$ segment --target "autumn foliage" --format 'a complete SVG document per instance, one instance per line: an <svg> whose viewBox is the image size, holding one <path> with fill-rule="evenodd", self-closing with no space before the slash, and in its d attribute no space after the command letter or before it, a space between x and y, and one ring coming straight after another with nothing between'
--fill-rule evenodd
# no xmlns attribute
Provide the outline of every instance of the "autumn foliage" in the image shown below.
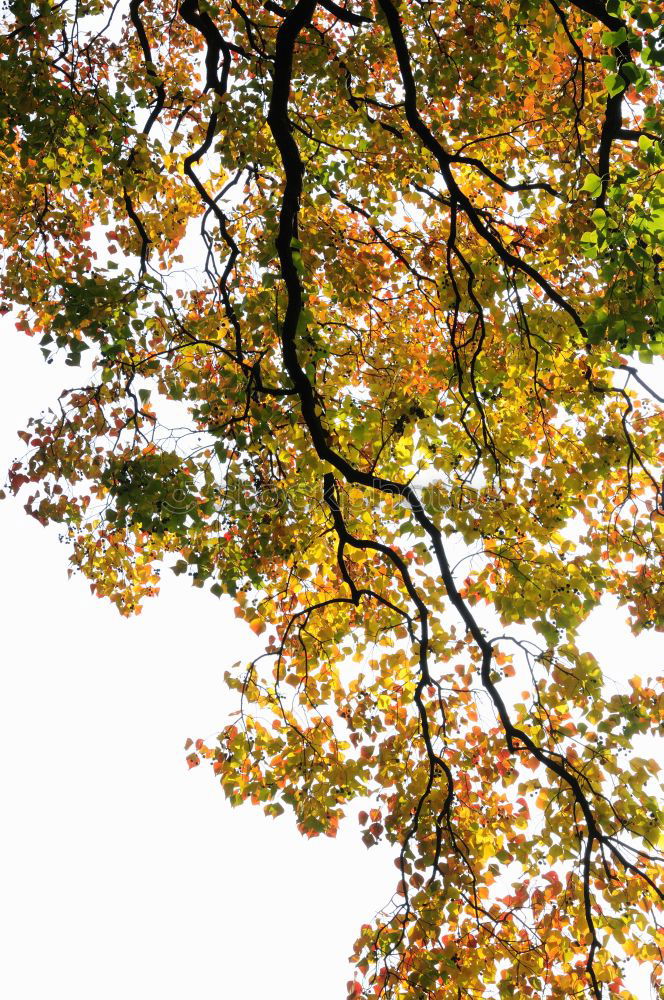
<svg viewBox="0 0 664 1000"><path fill-rule="evenodd" d="M474 998L632 998L630 970L637 963L659 983L662 965L661 849L655 763L641 750L663 725L662 686L625 663L624 676L609 684L595 655L576 641L579 627L602 600L624 608L634 633L664 626L661 394L651 362L664 348L664 156L662 111L663 11L657 0L447 0L211 0L131 0L121 5L14 0L5 11L0 48L0 192L3 257L0 304L51 359L57 351L81 372L80 383L22 432L26 452L9 470L10 486L38 521L58 523L71 544L71 563L126 615L157 590L163 565L230 599L265 646L257 660L227 670L238 708L213 745L188 746L190 766L208 758L231 803L257 802L269 816L291 810L303 834L334 836L350 801L359 799L362 841L395 845L395 896L358 935L350 996L443 1000Z"/></svg>

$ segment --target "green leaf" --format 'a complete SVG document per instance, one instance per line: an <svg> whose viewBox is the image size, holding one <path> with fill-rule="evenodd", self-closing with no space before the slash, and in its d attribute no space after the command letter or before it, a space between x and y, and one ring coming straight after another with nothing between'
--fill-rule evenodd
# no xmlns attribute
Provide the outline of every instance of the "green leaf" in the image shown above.
<svg viewBox="0 0 664 1000"><path fill-rule="evenodd" d="M593 198L597 198L601 194L602 188L602 181L600 177L593 173L591 173L586 176L581 190L590 194Z"/></svg>
<svg viewBox="0 0 664 1000"><path fill-rule="evenodd" d="M623 91L626 86L626 82L619 74L611 74L605 78L605 86L610 96L615 96Z"/></svg>
<svg viewBox="0 0 664 1000"><path fill-rule="evenodd" d="M616 31L607 31L602 36L602 43L607 46L616 47L620 45L627 40L627 32L625 27L622 27Z"/></svg>

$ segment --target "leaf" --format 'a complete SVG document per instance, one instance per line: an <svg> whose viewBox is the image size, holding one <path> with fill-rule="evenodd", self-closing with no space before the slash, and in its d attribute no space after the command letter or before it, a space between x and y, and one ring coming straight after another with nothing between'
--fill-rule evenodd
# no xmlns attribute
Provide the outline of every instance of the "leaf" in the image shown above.
<svg viewBox="0 0 664 1000"><path fill-rule="evenodd" d="M610 96L614 96L622 92L627 85L625 80L620 74L609 74L605 80L605 86Z"/></svg>
<svg viewBox="0 0 664 1000"><path fill-rule="evenodd" d="M602 190L602 181L600 177L595 174L591 173L585 177L582 190L589 193L594 198L598 197Z"/></svg>

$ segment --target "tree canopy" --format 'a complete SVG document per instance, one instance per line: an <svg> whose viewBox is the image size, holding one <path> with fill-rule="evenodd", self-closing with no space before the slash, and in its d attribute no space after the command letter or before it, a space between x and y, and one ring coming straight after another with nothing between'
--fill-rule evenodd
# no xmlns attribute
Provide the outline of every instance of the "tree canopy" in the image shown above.
<svg viewBox="0 0 664 1000"><path fill-rule="evenodd" d="M661 397L647 366L664 348L664 128L661 114L664 16L658 0L266 0L131 0L127 3L9 0L0 40L1 303L50 360L60 351L82 380L21 432L26 448L8 475L35 519L60 524L75 567L126 615L157 591L163 565L232 600L266 648L254 662L227 667L238 709L213 742L188 746L190 766L208 759L233 805L252 800L273 816L290 809L304 835L335 834L350 801L361 798L361 839L395 845L395 896L358 934L349 996L443 1000L477 997L630 998L628 964L641 963L661 982L661 833L655 762L640 754L664 719L661 680L635 675L634 664L613 680L577 638L579 626L603 599L625 608L633 632L664 627Z"/></svg>

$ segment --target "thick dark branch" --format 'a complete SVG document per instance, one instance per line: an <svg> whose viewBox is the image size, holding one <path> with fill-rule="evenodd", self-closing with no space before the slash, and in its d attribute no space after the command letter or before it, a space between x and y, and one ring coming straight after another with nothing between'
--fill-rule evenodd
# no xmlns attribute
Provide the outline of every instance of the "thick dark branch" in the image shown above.
<svg viewBox="0 0 664 1000"><path fill-rule="evenodd" d="M626 140L627 141L638 141L643 136L653 141L662 141L662 136L648 131L635 129L624 128L620 128L617 138Z"/></svg>
<svg viewBox="0 0 664 1000"><path fill-rule="evenodd" d="M154 105L142 130L143 136L148 136L164 107L166 98L165 88L156 71L147 34L140 15L140 7L143 0L131 0L129 11L130 20L136 32L142 53L147 75L155 91L156 97ZM125 184L123 184L123 196L127 213L137 232L141 241L140 258L140 275L146 272L150 245L151 241L143 223L136 211L131 197ZM135 160L137 148L135 144L127 159L126 168L130 170Z"/></svg>
<svg viewBox="0 0 664 1000"><path fill-rule="evenodd" d="M341 472L349 483L357 483L407 499L415 518L430 539L447 596L460 616L481 654L481 682L490 696L502 725L508 748L517 755L523 749L565 784L583 815L587 830L584 860L584 893L589 893L593 845L597 843L613 851L612 839L600 831L590 800L581 785L579 777L564 758L539 747L528 734L514 725L501 695L492 677L492 646L456 586L439 529L427 514L414 490L408 484L399 484L356 468L332 448L316 407L314 389L302 367L297 353L297 340L303 308L303 292L293 253L297 244L297 216L302 189L303 165L298 148L291 133L288 112L294 49L299 34L310 21L316 6L315 0L299 0L278 30L273 85L268 121L281 156L285 179L276 245L289 302L281 331L282 351L285 366L300 399L303 418L319 457ZM428 130L417 112L414 84L409 57L398 14L390 0L379 0L388 22L401 68L406 98L405 107L409 124L436 157L447 180L453 204L464 210L477 230L493 245L491 233L486 230L466 196L458 189L450 170L450 157ZM396 551L375 541L358 539L348 533L340 520L332 475L325 474L325 498L332 511L341 542L380 552L393 563L418 611L422 627L427 620L428 609L420 607L421 598L409 579L408 569ZM591 939L587 968L595 997L600 1000L601 990L594 971L593 961L597 945L591 912L585 911ZM580 320L573 308L534 271L534 277L552 299L569 313L580 328ZM526 265L512 258L498 242L497 250L502 258L526 271ZM418 687L419 696L426 677L426 660L420 659L421 672ZM420 647L429 641L423 626ZM427 719L420 699L418 706L421 718ZM430 770L428 788L433 780ZM343 557L343 545L338 554Z"/></svg>
<svg viewBox="0 0 664 1000"><path fill-rule="evenodd" d="M166 97L164 84L159 78L152 59L151 50L145 29L141 19L139 11L142 0L131 0L129 9L130 19L135 29L142 52L147 74L155 90L156 100L153 108L143 129L143 134L148 135L152 127L159 116L164 106Z"/></svg>
<svg viewBox="0 0 664 1000"><path fill-rule="evenodd" d="M213 89L220 97L226 93L231 56L231 46L225 39L208 13L199 11L198 0L185 0L180 6L180 13L185 22L196 29L204 38L206 45L206 89ZM222 58L222 68L221 79L219 75L219 63Z"/></svg>
<svg viewBox="0 0 664 1000"><path fill-rule="evenodd" d="M320 6L339 19L354 26L358 27L364 24L371 23L372 19L355 13L340 6L332 0L320 0Z"/></svg>
<svg viewBox="0 0 664 1000"><path fill-rule="evenodd" d="M140 274L143 275L147 268L147 262L151 240L140 217L137 213L126 187L123 186L123 196L126 210L129 218L137 231L141 243L140 252Z"/></svg>

